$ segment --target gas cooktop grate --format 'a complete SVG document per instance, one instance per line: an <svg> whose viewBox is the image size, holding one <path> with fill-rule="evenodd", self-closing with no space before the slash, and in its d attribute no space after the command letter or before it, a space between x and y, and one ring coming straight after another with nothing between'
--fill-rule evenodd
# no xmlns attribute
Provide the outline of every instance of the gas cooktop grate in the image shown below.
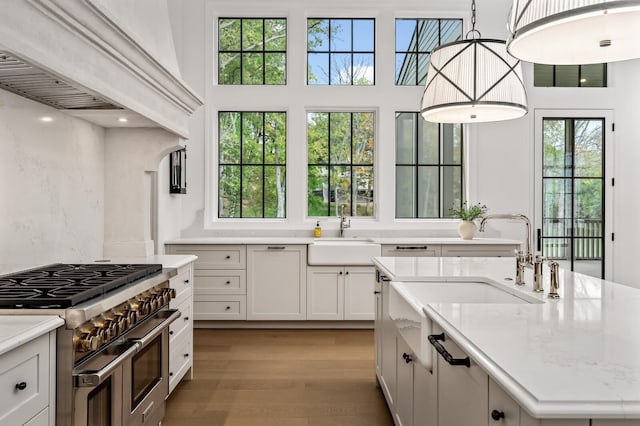
<svg viewBox="0 0 640 426"><path fill-rule="evenodd" d="M142 279L159 274L162 270L162 264L54 264L31 270L0 276L0 308L39 308L46 309L71 307L88 300L101 297L107 293Z"/></svg>

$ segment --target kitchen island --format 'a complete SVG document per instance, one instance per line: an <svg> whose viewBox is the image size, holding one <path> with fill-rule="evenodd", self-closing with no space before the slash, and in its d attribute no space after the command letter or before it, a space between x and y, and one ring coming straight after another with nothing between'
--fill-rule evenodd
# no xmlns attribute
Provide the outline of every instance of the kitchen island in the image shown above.
<svg viewBox="0 0 640 426"><path fill-rule="evenodd" d="M388 280L379 282L382 300L378 305L382 310L377 318L376 337L377 345L388 345L390 332L396 330L398 346L407 345L402 358L417 361L416 368L433 375L442 359L434 350L430 359L419 359L427 352L410 342L418 329L431 328L426 334L445 332L446 338L442 345L459 349L470 358L471 368L478 368L487 375L488 401L486 414L474 424L489 424L508 420L503 411L492 409L491 387L496 387L521 408L516 420L505 424L640 425L640 339L634 329L640 322L640 290L622 285L563 270L559 273L560 299L548 299L549 271L544 269L544 293L533 293L533 273L526 269L524 286L515 286L515 260L511 258L401 258L379 257L373 260L380 274ZM488 283L506 293L522 297L519 303L479 303L431 302L419 289L434 283L446 284L461 281ZM401 382L385 376L385 364L393 351L383 347L375 353L383 359L377 363L378 376L392 411L398 410ZM389 294L402 299L414 312L404 315L397 309L389 315ZM437 388L444 379L426 378L433 381L432 392L436 401L431 407L443 411ZM413 421L402 424L425 424L416 413L421 401L418 396L414 400ZM414 386L421 378L414 373ZM427 338L422 330L421 340ZM398 377L402 376L398 366Z"/></svg>

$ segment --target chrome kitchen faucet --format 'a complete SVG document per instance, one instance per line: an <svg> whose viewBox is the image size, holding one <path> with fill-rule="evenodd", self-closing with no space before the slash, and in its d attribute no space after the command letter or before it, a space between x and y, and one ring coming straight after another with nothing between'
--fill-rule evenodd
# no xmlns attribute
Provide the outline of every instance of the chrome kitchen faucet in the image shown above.
<svg viewBox="0 0 640 426"><path fill-rule="evenodd" d="M350 228L350 219L347 219L344 212L345 208L344 204L341 206L340 225L340 237L344 237L344 230L348 228Z"/></svg>
<svg viewBox="0 0 640 426"><path fill-rule="evenodd" d="M485 226L488 221L494 219L517 220L524 222L526 229L526 251L516 250L516 285L525 285L524 276L524 267L531 267L534 271L534 292L543 292L542 283L542 266L545 260L542 256L533 256L531 248L531 227L529 219L525 215L519 214L495 214L485 216L482 220L479 228L480 232L484 232ZM550 268L551 273L550 278L550 290L549 297L554 298L558 298L558 263L549 259L547 262Z"/></svg>

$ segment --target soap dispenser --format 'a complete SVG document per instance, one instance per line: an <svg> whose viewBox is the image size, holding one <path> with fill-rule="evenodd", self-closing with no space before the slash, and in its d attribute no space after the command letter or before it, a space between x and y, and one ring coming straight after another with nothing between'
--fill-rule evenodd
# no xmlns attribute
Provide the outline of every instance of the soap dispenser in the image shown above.
<svg viewBox="0 0 640 426"><path fill-rule="evenodd" d="M317 238L321 237L322 231L318 220L314 229L314 237Z"/></svg>

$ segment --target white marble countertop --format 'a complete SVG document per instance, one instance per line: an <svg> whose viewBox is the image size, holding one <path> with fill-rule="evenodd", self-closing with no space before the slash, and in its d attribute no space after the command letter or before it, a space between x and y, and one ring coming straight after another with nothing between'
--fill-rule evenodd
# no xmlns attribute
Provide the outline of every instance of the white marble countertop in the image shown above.
<svg viewBox="0 0 640 426"><path fill-rule="evenodd" d="M640 322L640 290L560 269L560 299L553 300L546 297L548 289L548 271L545 267L544 295L532 293L532 273L528 268L525 273L526 286L519 287L504 278L515 278L515 260L510 258L374 258L374 263L391 281L416 282L445 281L449 278L484 278L510 286L516 291L542 298L543 304L498 304L424 303L423 311L437 323L499 384L535 418L640 418L640 337L635 329Z"/></svg>
<svg viewBox="0 0 640 426"><path fill-rule="evenodd" d="M494 245L519 245L522 241L508 239L496 238L475 238L471 240L464 240L458 237L384 237L366 236L364 235L360 237L346 237L343 239L348 240L353 238L364 239L369 239L375 243L384 244L450 244L473 245L481 245L485 244ZM205 237L201 238L188 238L166 241L165 244L309 244L313 243L316 239L312 237ZM321 237L316 240L336 240L336 237Z"/></svg>
<svg viewBox="0 0 640 426"><path fill-rule="evenodd" d="M0 355L1 355L61 326L65 323L59 316L39 316L0 316Z"/></svg>
<svg viewBox="0 0 640 426"><path fill-rule="evenodd" d="M138 264L162 264L164 268L179 268L197 260L197 256L193 255L154 255L147 257L120 257L109 259L97 259L93 262L103 263L130 264L140 263ZM26 270L40 267L55 263L75 263L73 262L49 262L40 264L25 263L17 264L0 264L0 276L3 275ZM77 263L94 263L92 262L74 262Z"/></svg>

